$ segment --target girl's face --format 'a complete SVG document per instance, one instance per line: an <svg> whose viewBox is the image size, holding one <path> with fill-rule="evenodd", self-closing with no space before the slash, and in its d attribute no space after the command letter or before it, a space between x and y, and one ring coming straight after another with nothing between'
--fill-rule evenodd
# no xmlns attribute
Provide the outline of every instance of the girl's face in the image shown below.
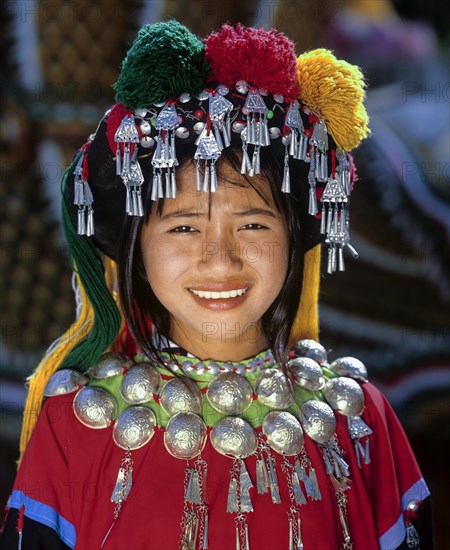
<svg viewBox="0 0 450 550"><path fill-rule="evenodd" d="M161 215L154 209L141 233L142 253L148 280L157 298L170 314L171 338L178 344L201 359L238 361L257 353L269 346L262 328L262 317L278 295L285 281L288 259L288 232L285 218L275 207L267 181L253 178L252 182L263 195L268 204L245 181L243 177L226 164L223 168L217 191L212 194L195 191L195 167L189 164L177 173L177 198L165 200Z"/></svg>

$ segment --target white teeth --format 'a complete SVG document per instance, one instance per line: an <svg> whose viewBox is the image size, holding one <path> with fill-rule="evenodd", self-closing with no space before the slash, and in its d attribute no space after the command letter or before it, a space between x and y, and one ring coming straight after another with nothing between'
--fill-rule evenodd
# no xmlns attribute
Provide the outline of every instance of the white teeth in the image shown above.
<svg viewBox="0 0 450 550"><path fill-rule="evenodd" d="M243 295L249 288L241 288L243 289L238 289L230 291L223 291L219 292L209 291L204 291L189 289L191 292L201 298L212 299L225 299L232 298Z"/></svg>

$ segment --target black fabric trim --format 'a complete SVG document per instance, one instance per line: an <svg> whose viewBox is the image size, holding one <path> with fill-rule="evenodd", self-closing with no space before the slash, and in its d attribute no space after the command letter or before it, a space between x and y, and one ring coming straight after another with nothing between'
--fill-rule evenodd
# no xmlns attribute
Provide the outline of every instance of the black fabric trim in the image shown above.
<svg viewBox="0 0 450 550"><path fill-rule="evenodd" d="M53 529L43 524L24 516L22 536L22 550L70 550L70 547L61 540ZM18 510L12 507L7 514L3 530L0 534L0 550L17 550L19 537L16 529L18 518Z"/></svg>

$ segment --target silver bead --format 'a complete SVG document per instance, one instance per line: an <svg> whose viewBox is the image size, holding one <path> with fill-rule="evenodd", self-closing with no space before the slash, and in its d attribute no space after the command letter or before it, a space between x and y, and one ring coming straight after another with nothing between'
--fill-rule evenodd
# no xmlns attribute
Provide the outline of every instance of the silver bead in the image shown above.
<svg viewBox="0 0 450 550"><path fill-rule="evenodd" d="M238 417L226 417L218 422L214 427L210 435L211 443L215 450L226 456L243 459L249 456L255 452L257 448L257 440L255 432L251 425L244 420Z"/></svg>
<svg viewBox="0 0 450 550"><path fill-rule="evenodd" d="M203 449L206 441L206 436L207 430L204 421L198 416L192 413L181 412L174 415L168 422L164 435L164 443L167 450L170 454L176 458L183 459L191 459L199 455Z"/></svg>
<svg viewBox="0 0 450 550"><path fill-rule="evenodd" d="M248 92L248 88L249 84L244 80L239 80L236 84L236 90L241 93L244 94L245 94Z"/></svg>
<svg viewBox="0 0 450 550"><path fill-rule="evenodd" d="M113 441L121 448L127 450L134 450L143 446L151 439L154 434L156 426L156 417L152 410L146 407L138 406L134 407L130 407L121 413L115 422L113 433Z"/></svg>
<svg viewBox="0 0 450 550"><path fill-rule="evenodd" d="M330 369L335 373L341 376L349 376L352 378L365 382L368 380L367 370L364 364L358 359L354 357L342 357L333 361L330 365Z"/></svg>
<svg viewBox="0 0 450 550"><path fill-rule="evenodd" d="M261 96L268 96L269 94L269 92L265 89L259 89L259 92Z"/></svg>
<svg viewBox="0 0 450 550"><path fill-rule="evenodd" d="M191 412L200 415L202 402L200 393L197 386L194 381L186 377L175 377L167 382L160 393L160 402L163 409L168 415L172 416L179 412Z"/></svg>
<svg viewBox="0 0 450 550"><path fill-rule="evenodd" d="M238 363L235 367L235 372L240 375L243 375L246 371L246 365L242 364L243 363Z"/></svg>
<svg viewBox="0 0 450 550"><path fill-rule="evenodd" d="M253 392L250 383L242 376L234 372L225 372L216 376L209 384L207 391L207 397L209 402L214 409L222 414L233 415L241 414L249 408L252 402L252 396Z"/></svg>
<svg viewBox="0 0 450 550"><path fill-rule="evenodd" d="M246 126L246 124L242 121L235 121L234 123L233 121L232 128L233 132L240 134L244 129Z"/></svg>
<svg viewBox="0 0 450 550"><path fill-rule="evenodd" d="M295 383L299 386L309 390L320 390L323 386L325 382L322 371L322 369L318 363L312 359L307 357L299 357L288 361L288 367L293 377Z"/></svg>
<svg viewBox="0 0 450 550"><path fill-rule="evenodd" d="M255 390L259 401L268 406L277 409L286 409L294 402L292 385L281 370L270 368L264 370L257 379L255 386Z"/></svg>
<svg viewBox="0 0 450 550"><path fill-rule="evenodd" d="M326 444L334 434L336 426L336 420L332 409L327 404L320 401L310 400L301 405L300 418L304 430L311 439L320 444Z"/></svg>
<svg viewBox="0 0 450 550"><path fill-rule="evenodd" d="M111 394L102 388L96 387L85 387L78 392L73 402L73 408L75 416L81 423L90 428L98 429L107 428L116 417L118 409L117 402Z"/></svg>
<svg viewBox="0 0 450 550"><path fill-rule="evenodd" d="M159 102L152 104L157 108L161 108L165 106L166 104L166 103L164 100L163 102Z"/></svg>
<svg viewBox="0 0 450 550"><path fill-rule="evenodd" d="M263 422L262 427L263 434L265 435L270 446L273 450L283 455L290 456L295 456L299 454L304 444L304 440L303 431L299 422L292 414L284 411L273 411L266 416Z"/></svg>
<svg viewBox="0 0 450 550"><path fill-rule="evenodd" d="M273 96L274 100L278 103L284 103L284 96L280 94L274 94Z"/></svg>
<svg viewBox="0 0 450 550"><path fill-rule="evenodd" d="M298 342L294 345L294 352L297 356L301 356L310 358L316 361L320 365L327 362L327 352L325 348L319 343L314 340L310 339L305 339Z"/></svg>
<svg viewBox="0 0 450 550"><path fill-rule="evenodd" d="M155 143L155 140L151 137L147 135L144 135L140 140L140 145L143 147L148 149L153 147Z"/></svg>
<svg viewBox="0 0 450 550"><path fill-rule="evenodd" d="M276 139L280 136L281 132L280 128L276 127L272 127L270 128L269 129L269 135L270 139Z"/></svg>
<svg viewBox="0 0 450 550"><path fill-rule="evenodd" d="M222 84L220 84L216 89L217 93L218 93L223 96L227 95L229 92L229 88L226 86Z"/></svg>
<svg viewBox="0 0 450 550"><path fill-rule="evenodd" d="M121 395L128 403L135 404L143 403L152 399L153 399L153 394L157 393L161 384L161 376L155 367L148 363L139 363L130 368L124 376L122 380L121 389Z"/></svg>
<svg viewBox="0 0 450 550"><path fill-rule="evenodd" d="M215 375L219 374L220 370L219 369L219 365L218 365L215 363L210 363L207 368L207 372L210 374L215 376Z"/></svg>
<svg viewBox="0 0 450 550"><path fill-rule="evenodd" d="M183 139L185 139L189 137L189 131L187 128L183 127L179 127L175 130L175 134L178 138Z"/></svg>
<svg viewBox="0 0 450 550"><path fill-rule="evenodd" d="M148 135L151 133L151 129L152 127L150 123L148 121L144 120L140 125L140 129L142 134L144 135Z"/></svg>
<svg viewBox="0 0 450 550"><path fill-rule="evenodd" d="M199 135L203 130L205 126L205 123L201 122L197 122L193 127L194 132Z"/></svg>
<svg viewBox="0 0 450 550"><path fill-rule="evenodd" d="M200 101L201 101L205 100L209 98L209 92L206 90L204 90L197 96Z"/></svg>
<svg viewBox="0 0 450 550"><path fill-rule="evenodd" d="M71 393L78 389L82 386L88 383L88 378L81 373L70 369L62 369L54 373L48 381L43 393L44 397L49 397Z"/></svg>
<svg viewBox="0 0 450 550"><path fill-rule="evenodd" d="M364 395L362 389L356 381L350 378L342 377L339 377L328 380L323 389L323 393L327 401L331 407L346 416L355 417L360 415L364 409Z"/></svg>
<svg viewBox="0 0 450 550"><path fill-rule="evenodd" d="M144 118L147 114L147 109L143 108L139 108L134 111L134 115L139 118Z"/></svg>
<svg viewBox="0 0 450 550"><path fill-rule="evenodd" d="M186 103L190 101L191 97L189 93L185 92L184 92L180 95L179 99L180 103Z"/></svg>
<svg viewBox="0 0 450 550"><path fill-rule="evenodd" d="M123 354L115 352L110 352L103 355L100 359L94 366L92 370L92 376L96 379L102 379L111 377L122 373L124 368L127 368L131 366L132 362L128 357Z"/></svg>

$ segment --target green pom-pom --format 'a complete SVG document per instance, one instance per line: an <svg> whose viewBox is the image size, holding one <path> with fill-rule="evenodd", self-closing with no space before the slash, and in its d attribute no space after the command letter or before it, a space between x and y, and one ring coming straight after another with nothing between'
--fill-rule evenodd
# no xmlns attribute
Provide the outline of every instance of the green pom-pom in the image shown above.
<svg viewBox="0 0 450 550"><path fill-rule="evenodd" d="M152 104L161 102L185 92L195 95L201 92L210 73L210 64L206 61L204 53L205 45L185 27L176 21L169 21L145 26L139 32L122 65L121 72L115 86L117 103L123 103L128 109L147 108Z"/></svg>

